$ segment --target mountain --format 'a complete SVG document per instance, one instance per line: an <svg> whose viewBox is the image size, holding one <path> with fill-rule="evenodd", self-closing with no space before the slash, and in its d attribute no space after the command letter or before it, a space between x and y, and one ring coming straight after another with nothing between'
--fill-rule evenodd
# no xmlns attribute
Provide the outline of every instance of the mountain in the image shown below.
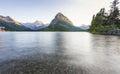
<svg viewBox="0 0 120 74"><path fill-rule="evenodd" d="M61 13L58 13L55 17L51 22L48 27L43 30L57 31L72 31L79 30L79 28L75 27L71 21L65 16Z"/></svg>
<svg viewBox="0 0 120 74"><path fill-rule="evenodd" d="M23 25L33 30L38 30L43 28L47 28L45 27L49 26L40 21L36 21L32 23L22 23Z"/></svg>
<svg viewBox="0 0 120 74"><path fill-rule="evenodd" d="M84 30L88 30L89 29L89 25L83 25L79 27L80 29Z"/></svg>
<svg viewBox="0 0 120 74"><path fill-rule="evenodd" d="M39 25L43 25L45 24L41 21L38 21L38 20L34 22L35 24Z"/></svg>
<svg viewBox="0 0 120 74"><path fill-rule="evenodd" d="M6 31L26 31L30 30L30 29L24 26L20 23L9 16L4 17L6 16L1 16L0 14L0 27L4 27Z"/></svg>
<svg viewBox="0 0 120 74"><path fill-rule="evenodd" d="M58 13L55 17L50 24L56 24L60 22L63 23L70 25L74 26L73 25L73 23L65 16L61 13Z"/></svg>
<svg viewBox="0 0 120 74"><path fill-rule="evenodd" d="M2 20L6 22L14 23L19 25L20 23L12 18L13 17L8 16L4 17L6 16L1 16L0 14L0 20Z"/></svg>

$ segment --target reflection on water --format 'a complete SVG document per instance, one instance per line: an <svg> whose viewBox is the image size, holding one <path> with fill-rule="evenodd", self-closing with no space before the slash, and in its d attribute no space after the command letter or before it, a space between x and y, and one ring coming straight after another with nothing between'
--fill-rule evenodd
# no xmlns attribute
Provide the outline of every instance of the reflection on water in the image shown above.
<svg viewBox="0 0 120 74"><path fill-rule="evenodd" d="M116 36L94 35L86 32L53 32L55 33L49 32L41 32L43 33L35 32L1 32L0 35L0 74L47 74L119 74L120 72L120 37Z"/></svg>

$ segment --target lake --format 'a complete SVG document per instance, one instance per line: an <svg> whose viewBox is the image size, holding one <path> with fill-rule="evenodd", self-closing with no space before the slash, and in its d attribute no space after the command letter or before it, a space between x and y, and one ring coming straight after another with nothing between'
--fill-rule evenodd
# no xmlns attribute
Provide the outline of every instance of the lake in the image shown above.
<svg viewBox="0 0 120 74"><path fill-rule="evenodd" d="M120 74L120 37L118 36L99 35L95 35L87 32L0 32L0 74Z"/></svg>

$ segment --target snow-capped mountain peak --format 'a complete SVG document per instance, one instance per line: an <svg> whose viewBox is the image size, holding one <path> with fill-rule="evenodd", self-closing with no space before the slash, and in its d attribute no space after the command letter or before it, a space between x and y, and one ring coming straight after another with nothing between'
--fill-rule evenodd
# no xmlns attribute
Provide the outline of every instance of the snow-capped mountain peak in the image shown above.
<svg viewBox="0 0 120 74"><path fill-rule="evenodd" d="M39 25L43 25L45 24L41 21L38 21L38 20L34 22L35 24Z"/></svg>
<svg viewBox="0 0 120 74"><path fill-rule="evenodd" d="M37 30L47 27L48 25L43 24L43 22L36 20L38 21L36 21L32 23L22 23L23 25L33 30Z"/></svg>

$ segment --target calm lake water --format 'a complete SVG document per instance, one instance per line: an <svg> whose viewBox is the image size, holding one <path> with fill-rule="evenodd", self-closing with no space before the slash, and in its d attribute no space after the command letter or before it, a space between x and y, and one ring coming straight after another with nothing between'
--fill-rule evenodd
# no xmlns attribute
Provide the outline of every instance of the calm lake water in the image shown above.
<svg viewBox="0 0 120 74"><path fill-rule="evenodd" d="M118 36L97 35L94 35L90 33L86 32L0 32L0 74L120 74L120 37Z"/></svg>

